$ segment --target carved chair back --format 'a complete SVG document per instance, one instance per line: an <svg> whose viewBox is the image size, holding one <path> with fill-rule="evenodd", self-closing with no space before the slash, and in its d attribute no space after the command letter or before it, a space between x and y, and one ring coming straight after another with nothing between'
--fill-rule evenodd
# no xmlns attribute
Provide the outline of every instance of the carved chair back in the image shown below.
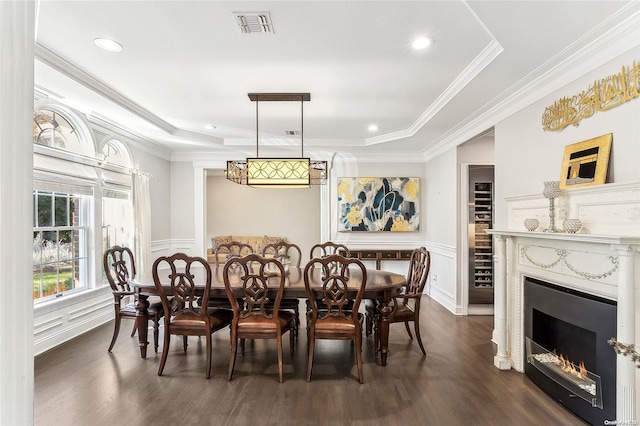
<svg viewBox="0 0 640 426"><path fill-rule="evenodd" d="M266 258L254 253L246 256L229 259L224 265L223 278L227 294L234 313L234 322L238 319L244 319L250 317L261 317L273 320L278 325L277 314L274 318L273 312L278 310L281 302L286 276L283 266L276 258ZM240 281L244 306L240 306L232 288L234 279Z"/></svg>
<svg viewBox="0 0 640 426"><path fill-rule="evenodd" d="M239 241L232 241L228 243L222 243L217 246L214 253L215 265L218 268L221 256L222 255L227 255L223 258L227 261L233 258L241 257L250 254L254 253L253 248L250 244L238 242Z"/></svg>
<svg viewBox="0 0 640 426"><path fill-rule="evenodd" d="M106 250L103 256L103 265L105 274L114 294L123 296L134 294L129 284L129 280L135 277L136 272L134 256L131 250L127 247L123 247L116 245Z"/></svg>
<svg viewBox="0 0 640 426"><path fill-rule="evenodd" d="M304 272L304 280L308 298L308 302L311 309L311 323L331 317L339 317L351 320L358 324L358 309L363 296L367 278L366 268L359 260L347 258L337 254L313 259L306 265ZM350 267L360 270L362 279L355 298L349 298L349 290L348 283L351 277ZM321 295L316 294L310 287L314 268L321 269L322 289Z"/></svg>
<svg viewBox="0 0 640 426"><path fill-rule="evenodd" d="M211 280L211 269L206 260L200 257L192 257L182 253L177 253L171 256L161 256L154 262L152 270L155 285L164 307L165 312L172 312L165 317L165 325L170 326L170 322L182 319L199 320L206 323L208 318L206 309L201 309L199 302L201 294L202 300L207 300L210 292ZM171 299L164 288L170 288ZM194 273L194 271L203 268L202 272Z"/></svg>
<svg viewBox="0 0 640 426"><path fill-rule="evenodd" d="M262 256L273 255L274 258L284 264L288 264L292 266L300 267L302 255L300 247L295 244L282 241L279 242L265 245L262 250Z"/></svg>

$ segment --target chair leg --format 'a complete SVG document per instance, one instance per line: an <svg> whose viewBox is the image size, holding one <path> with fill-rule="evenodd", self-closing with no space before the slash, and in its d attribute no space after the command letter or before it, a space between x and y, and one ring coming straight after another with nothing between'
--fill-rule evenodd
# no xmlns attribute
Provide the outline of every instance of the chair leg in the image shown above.
<svg viewBox="0 0 640 426"><path fill-rule="evenodd" d="M314 356L315 336L315 332L311 331L307 334L309 334L308 345L308 357L307 376L306 380L308 383L311 379L312 369Z"/></svg>
<svg viewBox="0 0 640 426"><path fill-rule="evenodd" d="M210 379L212 360L212 337L210 332L206 336L206 352L207 350L206 359L206 369L207 367L206 375L206 379Z"/></svg>
<svg viewBox="0 0 640 426"><path fill-rule="evenodd" d="M170 335L167 331L166 328L164 334L163 349L162 354L158 370L158 376L161 376L165 365L168 354L170 343Z"/></svg>
<svg viewBox="0 0 640 426"><path fill-rule="evenodd" d="M134 321L132 331L130 336L132 337L136 334L137 328L137 322L134 318Z"/></svg>
<svg viewBox="0 0 640 426"><path fill-rule="evenodd" d="M404 322L406 330L411 340L413 340L413 338L412 334L410 330L409 323L410 322L406 321Z"/></svg>
<svg viewBox="0 0 640 426"><path fill-rule="evenodd" d="M374 356L376 360L378 358L380 337L379 334L380 325L379 324L380 318L376 317L374 321L373 320L374 328Z"/></svg>
<svg viewBox="0 0 640 426"><path fill-rule="evenodd" d="M231 381L235 364L237 351L237 340L238 340L234 333L232 331L231 342L231 351L229 367L228 374L228 380Z"/></svg>
<svg viewBox="0 0 640 426"><path fill-rule="evenodd" d="M426 355L426 352L423 345L420 333L419 325L419 321L417 319L414 321L414 325L416 337L421 350L422 350L423 355L427 356Z"/></svg>
<svg viewBox="0 0 640 426"><path fill-rule="evenodd" d="M107 352L111 352L114 345L117 339L119 332L121 319L119 313L116 313L115 320L114 331L110 345Z"/></svg>
<svg viewBox="0 0 640 426"><path fill-rule="evenodd" d="M277 341L278 360L278 364L279 382L282 383L283 381L283 354L282 335L278 334L276 339Z"/></svg>
<svg viewBox="0 0 640 426"><path fill-rule="evenodd" d="M183 348L185 353L187 351L188 341L188 337L187 335L183 335Z"/></svg>
<svg viewBox="0 0 640 426"><path fill-rule="evenodd" d="M367 314L365 317L365 333L367 337L372 334L372 330L373 326L371 317Z"/></svg>
<svg viewBox="0 0 640 426"><path fill-rule="evenodd" d="M294 356L294 348L296 335L294 334L292 330L289 331L290 345L290 355L293 356Z"/></svg>
<svg viewBox="0 0 640 426"><path fill-rule="evenodd" d="M356 334L355 343L357 365L358 369L359 381L362 385L364 383L363 380L363 373L362 350L362 335L361 330L360 332Z"/></svg>
<svg viewBox="0 0 640 426"><path fill-rule="evenodd" d="M154 329L153 333L154 337L154 348L156 354L158 351L159 343L159 321L160 319L156 316L154 319Z"/></svg>

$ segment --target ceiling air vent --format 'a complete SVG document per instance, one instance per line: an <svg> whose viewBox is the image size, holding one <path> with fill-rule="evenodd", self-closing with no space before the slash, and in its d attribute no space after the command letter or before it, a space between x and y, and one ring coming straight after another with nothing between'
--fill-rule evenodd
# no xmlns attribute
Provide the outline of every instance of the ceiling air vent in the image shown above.
<svg viewBox="0 0 640 426"><path fill-rule="evenodd" d="M233 12L234 17L241 32L246 34L255 33L273 34L273 27L271 21L269 12Z"/></svg>

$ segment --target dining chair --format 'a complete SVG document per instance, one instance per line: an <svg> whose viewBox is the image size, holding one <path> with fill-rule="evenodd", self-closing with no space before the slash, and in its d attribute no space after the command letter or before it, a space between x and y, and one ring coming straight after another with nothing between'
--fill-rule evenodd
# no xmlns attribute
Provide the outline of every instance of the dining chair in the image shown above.
<svg viewBox="0 0 640 426"><path fill-rule="evenodd" d="M308 354L307 381L311 380L315 346L316 339L354 340L355 344L355 349L359 381L363 384L362 350L362 328L364 317L358 310L363 297L367 279L367 271L363 264L357 259L351 259L335 254L326 257L313 259L305 266L304 279L308 300L311 310L307 315L308 327ZM350 267L360 271L361 281L355 298L349 299L348 282L353 274L349 272ZM319 308L318 295L311 289L311 283L314 277L319 278L322 282L322 306ZM314 270L316 267L320 270L319 274ZM352 306L347 309L348 304Z"/></svg>
<svg viewBox="0 0 640 426"><path fill-rule="evenodd" d="M232 242L218 244L214 252L215 266L218 267L220 266L220 259L224 258L225 262L232 258L241 257L249 254L254 253L253 247L249 244L236 241L230 241Z"/></svg>
<svg viewBox="0 0 640 426"><path fill-rule="evenodd" d="M262 256L264 257L271 256L278 260L282 263L286 270L287 266L294 266L299 268L301 263L302 255L300 247L295 244L282 241L265 245L262 249ZM282 298L279 310L288 310L293 311L295 318L295 327L293 331L297 338L300 321L299 316L299 298ZM267 307L273 309L273 302L267 305Z"/></svg>
<svg viewBox="0 0 640 426"><path fill-rule="evenodd" d="M319 258L335 254L338 254L348 258L350 257L350 251L345 245L328 241L323 243L317 244L311 247L309 259Z"/></svg>
<svg viewBox="0 0 640 426"><path fill-rule="evenodd" d="M250 254L243 257L230 259L224 266L223 277L227 295L233 311L233 319L231 323L231 352L228 375L228 380L232 379L237 353L238 339L275 339L277 343L279 381L283 383L283 360L282 335L289 330L290 342L290 355L294 353L294 337L292 331L295 326L295 317L293 313L279 310L286 278L284 267L277 259L263 257L257 254ZM240 305L233 287L234 285L241 290L245 306ZM274 297L272 308L266 307Z"/></svg>
<svg viewBox="0 0 640 426"><path fill-rule="evenodd" d="M231 323L232 314L230 310L203 307L198 304L198 291L202 291L202 300L208 300L211 286L211 269L206 260L200 257L191 257L183 253L177 253L171 256L160 256L154 263L152 269L154 283L163 305L166 314L164 318L164 337L162 355L158 370L158 376L162 375L170 348L170 335L183 335L183 346L186 353L188 336L206 336L206 379L210 378L212 350L212 334ZM198 268L203 268L203 273L193 273ZM170 300L169 295L174 296Z"/></svg>
<svg viewBox="0 0 640 426"><path fill-rule="evenodd" d="M104 252L103 257L103 266L106 277L111 287L114 300L114 307L115 319L114 332L107 352L111 352L119 333L122 318L134 320L131 336L135 335L137 328L136 315L136 308L137 296L129 284L129 280L134 278L136 274L135 260L132 252L129 248L116 245L111 247ZM156 354L158 350L159 326L159 322L164 313L163 307L160 301L150 302L148 310L149 314L149 319L153 321L154 345ZM122 306L123 299L128 296L133 296L133 302Z"/></svg>
<svg viewBox="0 0 640 426"><path fill-rule="evenodd" d="M225 263L230 259L244 256L248 254L254 253L253 247L249 244L236 241L232 241L230 242L218 244L214 252L215 265L216 269L221 268L220 259L224 257ZM209 307L215 307L227 309L231 309L231 305L226 297L210 298L207 305ZM239 303L242 303L240 299Z"/></svg>
<svg viewBox="0 0 640 426"><path fill-rule="evenodd" d="M399 294L393 298L390 304L391 312L389 319L390 323L404 322L408 335L412 341L413 337L409 327L409 322L414 322L414 329L418 343L423 355L427 355L421 338L419 323L421 301L423 292L428 276L430 268L430 252L424 247L420 247L412 251L406 283L401 289ZM376 358L379 350L379 327L381 319L380 308L379 302L375 300L368 300L365 302L366 322L366 331L367 335L371 334L371 327L374 326L374 345Z"/></svg>
<svg viewBox="0 0 640 426"><path fill-rule="evenodd" d="M317 244L311 247L310 252L310 259L318 258L322 258L328 256L336 254L350 259L350 251L345 245L328 241L323 243ZM307 314L310 310L310 305L308 301L306 302ZM322 305L322 301L319 298L316 302L320 307ZM333 269L337 269L340 266L336 264L337 265L330 265Z"/></svg>

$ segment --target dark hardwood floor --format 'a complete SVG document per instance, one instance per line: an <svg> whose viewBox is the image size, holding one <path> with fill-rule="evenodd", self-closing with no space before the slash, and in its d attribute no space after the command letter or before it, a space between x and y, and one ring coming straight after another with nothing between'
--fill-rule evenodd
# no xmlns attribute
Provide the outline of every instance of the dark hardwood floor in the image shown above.
<svg viewBox="0 0 640 426"><path fill-rule="evenodd" d="M204 338L190 337L187 354L183 352L181 339L173 338L163 377L156 376L160 355L154 353L151 344L147 360L140 360L136 337L129 337L132 321L125 321L112 353L107 352L113 325L109 323L37 357L35 361L35 424L41 426L174 424L179 425L475 425L581 425L586 424L548 397L522 374L512 371L499 371L493 365L493 345L490 341L494 318L480 316L456 317L425 296L421 316L422 333L427 355L423 357L417 343L411 343L402 324L392 325L388 366L382 367L374 360L372 335L363 343L364 385L358 383L353 347L350 342L317 342L312 382L306 383L306 341L303 322L294 358L288 355L288 337L284 339L285 382L279 384L275 341L248 341L245 356L239 354L232 382L226 380L229 357L229 335L227 330L214 334L213 365L211 379L205 380Z"/></svg>

